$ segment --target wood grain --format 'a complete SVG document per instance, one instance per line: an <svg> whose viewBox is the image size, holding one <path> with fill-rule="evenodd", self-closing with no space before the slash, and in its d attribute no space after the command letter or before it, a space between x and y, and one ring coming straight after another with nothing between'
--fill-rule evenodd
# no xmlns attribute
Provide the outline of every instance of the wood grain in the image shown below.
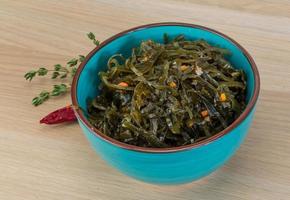
<svg viewBox="0 0 290 200"><path fill-rule="evenodd" d="M86 0L82 1L57 0L45 1L21 0L23 1L1 0L0 5L0 117L0 200L59 200L118 199L123 200L150 199L167 200L196 199L215 200L238 199L290 199L290 105L290 13L290 2L285 0L276 1L272 0L263 1L253 0L235 2L227 0L201 1L189 0L175 1L167 0L155 1L151 0L125 1ZM163 21L178 21L198 24L211 27L227 34L241 43L253 56L260 71L262 87L254 123L245 142L235 156L221 169L200 181L180 186L155 186L136 181L121 174L106 164L93 152L77 124L65 126L48 127L39 125L38 120L47 113L70 102L70 97L58 98L36 108L30 106L31 98L44 88L49 88L52 83L49 79L37 79L31 84L23 80L23 74L35 66L50 66L56 63L63 63L75 55L88 53L94 46L86 40L85 33L91 31L96 33L96 37L103 40L125 29L143 24Z"/></svg>

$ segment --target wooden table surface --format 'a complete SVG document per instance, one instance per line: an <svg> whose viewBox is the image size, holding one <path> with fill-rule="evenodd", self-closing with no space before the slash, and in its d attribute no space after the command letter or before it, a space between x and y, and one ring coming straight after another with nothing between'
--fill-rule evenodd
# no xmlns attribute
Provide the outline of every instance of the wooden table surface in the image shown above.
<svg viewBox="0 0 290 200"><path fill-rule="evenodd" d="M158 200L217 199L290 199L290 51L290 2L285 0L248 0L235 2L228 0L200 1L194 0L172 1L167 0L111 1L86 0L82 1L56 0L45 1L27 0L16 1L8 0L0 0L0 123L0 200L7 200L89 200L93 199L106 200L112 199L129 200L154 199ZM51 66L56 63L63 63L75 55L88 53L94 46L86 39L85 34L90 31L95 32L98 39L103 40L125 29L142 24L166 21L178 21L198 24L211 27L227 34L241 43L254 57L261 75L261 93L254 121L248 136L237 153L225 166L202 180L181 186L159 186L142 183L127 177L109 166L94 153L77 124L51 127L39 125L38 120L48 112L68 104L70 100L69 94L64 98L56 98L36 108L31 105L31 98L43 89L49 89L53 82L47 78L37 79L31 84L23 79L23 74L28 70L41 66Z"/></svg>

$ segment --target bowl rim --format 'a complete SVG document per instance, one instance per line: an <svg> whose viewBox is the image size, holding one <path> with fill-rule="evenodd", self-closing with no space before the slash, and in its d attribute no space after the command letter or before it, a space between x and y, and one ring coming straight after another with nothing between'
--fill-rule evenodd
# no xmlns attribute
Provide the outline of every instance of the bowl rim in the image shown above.
<svg viewBox="0 0 290 200"><path fill-rule="evenodd" d="M78 68L73 80L71 88L71 93L72 103L75 113L78 118L93 134L106 142L118 147L129 150L147 153L165 153L178 152L186 150L190 150L201 146L206 145L216 140L229 133L246 119L246 118L255 106L259 95L260 89L260 79L258 70L256 65L253 59L247 51L237 42L233 39L226 35L220 32L210 28L203 26L194 24L177 22L163 22L157 23L147 24L131 28L121 32L109 38L104 41L98 46L93 49L85 58ZM222 37L224 39L229 41L239 48L247 59L250 64L252 70L254 74L254 91L253 95L242 114L233 122L225 129L206 139L192 144L182 146L165 148L140 147L124 143L114 139L102 133L102 132L91 125L84 115L83 111L79 107L77 99L77 87L79 78L81 73L83 69L91 58L101 49L111 42L118 38L136 31L144 29L156 27L160 27L161 26L178 26L195 28L207 31Z"/></svg>

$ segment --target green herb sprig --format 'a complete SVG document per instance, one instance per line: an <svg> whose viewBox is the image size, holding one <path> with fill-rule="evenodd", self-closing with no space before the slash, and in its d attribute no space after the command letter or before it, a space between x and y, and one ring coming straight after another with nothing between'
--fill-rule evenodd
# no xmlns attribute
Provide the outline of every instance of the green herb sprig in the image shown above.
<svg viewBox="0 0 290 200"><path fill-rule="evenodd" d="M40 67L36 70L32 70L28 72L24 75L24 78L29 81L31 81L37 76L46 76L50 75L51 80L52 79L57 79L62 81L62 83L56 84L54 85L52 90L50 91L44 90L37 96L32 99L32 103L34 106L38 106L52 97L56 96L60 96L65 94L69 92L70 90L72 80L78 68L78 64L82 63L85 59L85 55L79 55L79 56L68 61L64 66L60 64L54 64L53 69L49 69L45 67ZM95 35L91 32L87 34L87 35L90 40L92 40L94 45L99 46L100 42L99 41L95 39Z"/></svg>
<svg viewBox="0 0 290 200"><path fill-rule="evenodd" d="M99 40L96 40L95 35L91 32L87 34L88 38L93 41L93 43L97 46L99 46L100 42Z"/></svg>

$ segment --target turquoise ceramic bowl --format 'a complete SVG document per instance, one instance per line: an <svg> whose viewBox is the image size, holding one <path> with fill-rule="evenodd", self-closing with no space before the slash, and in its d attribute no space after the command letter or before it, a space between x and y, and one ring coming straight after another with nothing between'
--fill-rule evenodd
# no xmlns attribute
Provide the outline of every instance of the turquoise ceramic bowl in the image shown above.
<svg viewBox="0 0 290 200"><path fill-rule="evenodd" d="M74 106L84 108L75 110L80 125L85 135L90 142L97 153L108 163L123 173L129 176L142 181L159 184L179 184L193 181L201 178L211 173L223 165L236 151L243 141L248 131L252 121L259 92L259 75L255 63L247 51L236 42L227 36L214 30L204 27L190 24L178 23L160 23L141 26L120 33L108 39L90 53L79 67L73 82L72 89L72 101ZM161 43L164 32L173 37L179 34L183 34L190 39L198 39L202 38L212 44L220 46L229 49L233 54L227 59L236 66L244 70L247 76L247 107L240 117L233 122L230 126L221 132L207 139L197 143L180 147L168 148L150 148L138 147L122 143L106 136L91 126L88 121L86 115L86 99L95 97L98 93L97 87L100 82L98 72L106 69L106 65L109 57L114 54L121 53L126 56L130 55L132 48L138 46L142 40L152 39Z"/></svg>

